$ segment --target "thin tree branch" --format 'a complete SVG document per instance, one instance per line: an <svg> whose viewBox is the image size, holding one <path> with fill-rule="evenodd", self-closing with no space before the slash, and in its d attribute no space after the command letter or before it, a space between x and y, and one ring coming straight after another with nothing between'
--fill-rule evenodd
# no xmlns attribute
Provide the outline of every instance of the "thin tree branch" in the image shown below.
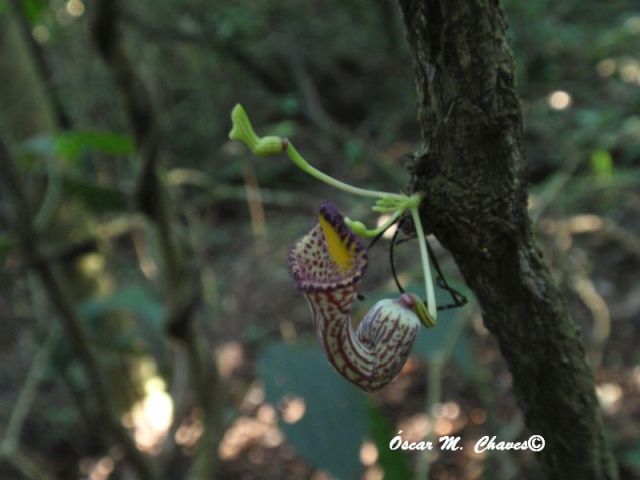
<svg viewBox="0 0 640 480"><path fill-rule="evenodd" d="M3 441L0 444L0 457L4 458L29 479L34 480L49 479L50 477L34 462L27 457L20 449L19 442L23 426L37 393L37 389L41 381L49 360L50 352L59 337L59 329L55 325L50 327L45 341L38 350L34 358L24 383L17 398L8 422Z"/></svg>
<svg viewBox="0 0 640 480"><path fill-rule="evenodd" d="M275 75L269 68L265 67L243 50L232 40L226 40L220 39L216 32L208 32L208 34L188 32L175 28L169 29L156 26L145 22L131 12L124 10L121 15L122 20L151 39L158 42L180 42L207 48L226 55L243 68L257 80L268 91L275 94L287 93L292 87L286 81Z"/></svg>
<svg viewBox="0 0 640 480"><path fill-rule="evenodd" d="M23 254L29 258L40 277L51 303L63 324L72 345L85 372L89 383L96 397L99 417L115 440L121 443L125 449L127 457L142 479L154 479L151 467L146 459L136 447L132 439L120 422L111 403L109 392L103 381L104 376L94 355L89 346L89 342L82 326L82 322L65 293L50 261L41 252L36 234L33 229L31 211L16 167L4 143L0 139L0 177L12 201L13 207L13 226L20 241Z"/></svg>
<svg viewBox="0 0 640 480"><path fill-rule="evenodd" d="M8 452L0 451L0 458L4 458L8 462L26 478L29 480L54 480L51 476L44 471L23 452L19 449Z"/></svg>
<svg viewBox="0 0 640 480"><path fill-rule="evenodd" d="M17 449L23 425L37 393L37 389L41 381L48 362L50 351L55 344L59 336L59 332L56 326L50 326L49 332L45 341L36 354L30 368L22 388L17 398L6 429L4 438L0 447L0 451L5 452L12 452Z"/></svg>
<svg viewBox="0 0 640 480"><path fill-rule="evenodd" d="M166 28L148 24L131 12L122 11L122 20L157 42L177 41L196 45L202 48L207 48L228 56L239 64L270 92L278 95L293 92L297 92L302 102L302 116L329 137L343 145L356 139L360 140L367 155L371 157L380 157L381 153L376 148L371 146L372 142L336 121L322 105L321 96L307 68L303 53L290 42L282 42L281 50L286 53L283 57L275 60L286 74L282 76L274 75L272 70L264 66L243 49L233 40L221 40L216 32L210 30L204 33L187 32L176 28Z"/></svg>
<svg viewBox="0 0 640 480"><path fill-rule="evenodd" d="M167 316L165 323L168 332L181 343L187 354L191 382L196 394L197 402L203 413L205 428L198 447L198 453L187 478L207 480L214 477L217 466L216 448L221 436L221 393L218 372L202 336L194 323L195 312L200 303L201 291L194 262L188 263L183 242L179 241L171 224L173 215L164 185L160 181L157 174L157 166L162 148L160 143L161 129L148 89L137 73L126 51L118 26L120 12L118 2L114 0L99 0L92 32L99 52L113 73L117 87L124 101L128 118L133 131L141 163L138 178L136 195L138 207L155 225L162 252L167 303Z"/></svg>

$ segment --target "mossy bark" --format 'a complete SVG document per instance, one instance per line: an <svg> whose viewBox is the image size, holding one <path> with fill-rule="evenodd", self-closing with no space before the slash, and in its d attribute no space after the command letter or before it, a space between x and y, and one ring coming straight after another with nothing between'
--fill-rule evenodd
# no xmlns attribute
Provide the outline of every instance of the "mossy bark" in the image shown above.
<svg viewBox="0 0 640 480"><path fill-rule="evenodd" d="M617 479L617 467L606 440L592 377L576 327L535 243L527 210L526 162L523 145L521 108L514 84L514 61L507 39L507 23L499 2L494 0L400 0L410 45L415 55L415 71L419 100L419 116L424 142L413 161L411 190L425 193L421 211L422 220L454 257L468 285L475 293L481 305L485 325L496 338L513 377L513 389L530 432L544 436L546 448L537 454L549 479Z"/></svg>

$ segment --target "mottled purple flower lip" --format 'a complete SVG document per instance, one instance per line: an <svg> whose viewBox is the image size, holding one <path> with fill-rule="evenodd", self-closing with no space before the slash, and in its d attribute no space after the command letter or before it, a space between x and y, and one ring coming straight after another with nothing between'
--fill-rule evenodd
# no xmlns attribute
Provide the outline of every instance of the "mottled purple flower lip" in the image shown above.
<svg viewBox="0 0 640 480"><path fill-rule="evenodd" d="M355 234L345 224L343 216L332 202L323 202L319 208L318 213L318 222L309 233L295 243L290 249L288 259L289 271L295 282L298 289L306 292L332 290L354 284L362 277L367 265L367 253L365 247Z"/></svg>

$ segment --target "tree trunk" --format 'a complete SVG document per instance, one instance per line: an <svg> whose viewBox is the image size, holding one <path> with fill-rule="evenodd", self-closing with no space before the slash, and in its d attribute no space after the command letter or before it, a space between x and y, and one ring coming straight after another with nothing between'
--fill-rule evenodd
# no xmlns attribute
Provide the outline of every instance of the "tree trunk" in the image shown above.
<svg viewBox="0 0 640 480"><path fill-rule="evenodd" d="M608 447L594 389L594 384L575 325L534 241L527 209L526 164L523 145L521 108L514 86L514 60L507 42L505 16L497 0L400 0L410 45L415 55L415 71L419 101L419 120L422 128L424 145L414 156L411 190L425 193L421 215L428 228L453 255L467 283L475 293L482 308L485 325L496 338L513 377L513 388L531 434L543 435L547 446L539 455L549 479L617 479L617 467Z"/></svg>

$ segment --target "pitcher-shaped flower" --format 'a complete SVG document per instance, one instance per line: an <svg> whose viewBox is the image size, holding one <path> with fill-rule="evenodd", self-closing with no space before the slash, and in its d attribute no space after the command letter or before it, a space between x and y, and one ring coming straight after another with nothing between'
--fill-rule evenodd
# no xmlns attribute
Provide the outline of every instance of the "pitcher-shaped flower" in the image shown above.
<svg viewBox="0 0 640 480"><path fill-rule="evenodd" d="M342 376L365 391L372 392L385 386L399 373L409 355L420 325L416 310L424 306L415 295L403 294L395 300L387 299L377 302L357 326L353 327L350 312L356 299L360 280L367 266L367 251L359 240L346 225L343 217L332 203L323 203L318 211L318 222L309 233L293 245L289 253L289 270L299 290L303 292L310 306L314 328L330 362Z"/></svg>

